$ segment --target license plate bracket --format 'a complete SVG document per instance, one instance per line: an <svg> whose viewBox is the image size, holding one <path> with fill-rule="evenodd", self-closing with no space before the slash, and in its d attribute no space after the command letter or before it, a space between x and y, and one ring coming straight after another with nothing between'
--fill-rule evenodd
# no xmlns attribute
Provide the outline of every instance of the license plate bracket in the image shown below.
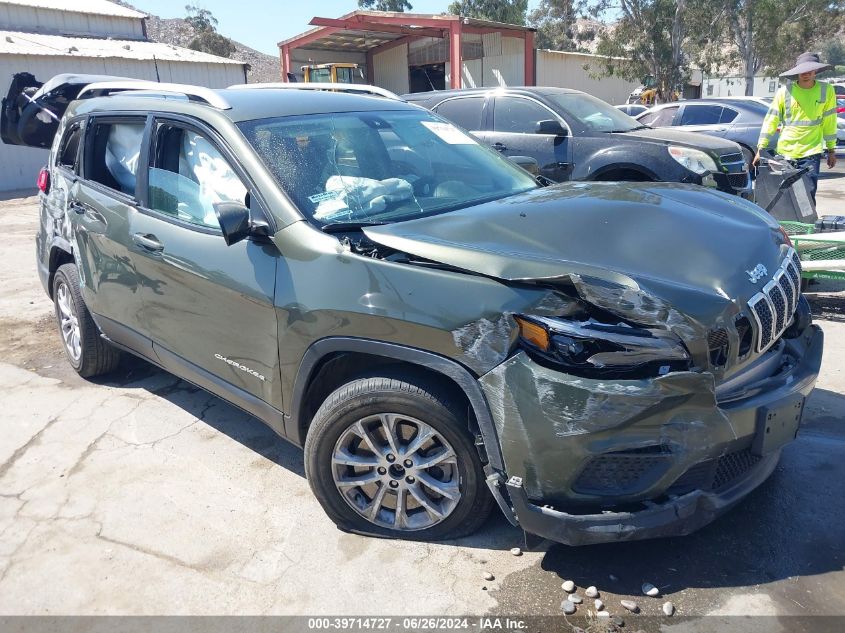
<svg viewBox="0 0 845 633"><path fill-rule="evenodd" d="M803 411L805 399L802 394L795 394L775 403L771 406L763 407L759 410L757 415L755 436L751 448L752 454L761 456L778 450L797 436Z"/></svg>

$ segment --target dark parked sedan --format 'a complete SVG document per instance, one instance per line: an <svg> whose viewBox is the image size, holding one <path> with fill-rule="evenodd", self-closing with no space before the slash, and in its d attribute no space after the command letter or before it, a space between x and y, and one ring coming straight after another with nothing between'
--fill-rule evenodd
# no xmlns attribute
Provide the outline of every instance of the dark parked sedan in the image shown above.
<svg viewBox="0 0 845 633"><path fill-rule="evenodd" d="M454 90L407 94L404 99L432 110L470 131L477 138L507 156L528 156L537 160L541 174L553 181L579 180L680 182L709 186L746 197L752 195L746 164L739 145L730 141L672 130L656 130L643 125L604 101L577 90L545 87L516 87L512 88Z"/></svg>
<svg viewBox="0 0 845 633"><path fill-rule="evenodd" d="M715 99L698 99L664 104L656 106L636 118L640 123L656 128L677 127L686 131L697 132L728 139L741 145L746 162L750 162L757 150L757 144L763 120L768 110L768 105L760 101L749 99L713 98Z"/></svg>

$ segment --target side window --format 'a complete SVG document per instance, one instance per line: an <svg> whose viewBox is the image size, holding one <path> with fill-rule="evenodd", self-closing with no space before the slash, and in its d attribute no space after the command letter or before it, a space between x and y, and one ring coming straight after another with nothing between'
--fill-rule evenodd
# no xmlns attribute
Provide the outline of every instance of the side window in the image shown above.
<svg viewBox="0 0 845 633"><path fill-rule="evenodd" d="M80 123L76 123L68 128L61 142L56 158L57 165L66 167L71 170L74 170L76 166L80 143L82 136L82 129Z"/></svg>
<svg viewBox="0 0 845 633"><path fill-rule="evenodd" d="M735 110L727 107L723 107L721 116L718 123L729 123L733 121L737 117L739 113Z"/></svg>
<svg viewBox="0 0 845 633"><path fill-rule="evenodd" d="M645 115L639 120L642 124L654 127L662 127L671 126L675 115L678 109L678 106L672 106Z"/></svg>
<svg viewBox="0 0 845 633"><path fill-rule="evenodd" d="M719 123L723 107L719 105L686 105L683 111L679 125L709 125Z"/></svg>
<svg viewBox="0 0 845 633"><path fill-rule="evenodd" d="M468 97L464 98L451 99L439 105L435 110L439 114L466 130L477 131L482 129L482 112L484 101L484 97Z"/></svg>
<svg viewBox="0 0 845 633"><path fill-rule="evenodd" d="M495 102L494 117L494 130L499 132L526 133L535 134L538 121L554 119L555 115L546 108L539 104L527 99L511 97L497 97Z"/></svg>
<svg viewBox="0 0 845 633"><path fill-rule="evenodd" d="M132 122L99 122L95 120L88 125L85 152L85 178L134 197L138 164L144 129L144 121Z"/></svg>
<svg viewBox="0 0 845 633"><path fill-rule="evenodd" d="M152 163L149 169L149 191L148 204L151 209L196 225L220 229L213 205L218 202L234 202L247 203L247 189L224 157L208 139L190 129L165 124L157 128Z"/></svg>

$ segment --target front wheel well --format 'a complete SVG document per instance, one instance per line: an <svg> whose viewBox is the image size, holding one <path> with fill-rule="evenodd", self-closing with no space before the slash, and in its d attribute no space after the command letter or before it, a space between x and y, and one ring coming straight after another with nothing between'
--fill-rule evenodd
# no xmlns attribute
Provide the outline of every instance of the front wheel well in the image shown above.
<svg viewBox="0 0 845 633"><path fill-rule="evenodd" d="M454 402L466 410L469 423L469 430L474 436L479 432L472 407L463 389L451 378L433 369L414 363L393 358L357 352L335 352L321 359L311 372L299 403L297 419L293 421L298 431L300 440L304 442L314 415L330 394L340 387L365 374L370 374L376 368L388 370L392 373L400 372L406 379L412 382L416 378L420 378L431 384L435 385ZM483 454L481 459L486 460Z"/></svg>
<svg viewBox="0 0 845 633"><path fill-rule="evenodd" d="M596 175L592 180L599 181L621 181L644 182L650 182L655 180L648 174L635 168L627 167L611 167Z"/></svg>

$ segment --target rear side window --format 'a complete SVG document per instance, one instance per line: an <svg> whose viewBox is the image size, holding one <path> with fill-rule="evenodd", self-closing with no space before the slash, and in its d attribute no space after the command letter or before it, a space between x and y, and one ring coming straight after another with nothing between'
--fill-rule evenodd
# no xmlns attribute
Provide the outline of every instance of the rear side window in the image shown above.
<svg viewBox="0 0 845 633"><path fill-rule="evenodd" d="M735 110L727 107L723 107L719 123L729 123L733 121L737 117L739 113Z"/></svg>
<svg viewBox="0 0 845 633"><path fill-rule="evenodd" d="M671 106L655 112L645 114L639 120L642 124L654 127L662 127L671 126L671 125L679 106Z"/></svg>
<svg viewBox="0 0 845 633"><path fill-rule="evenodd" d="M66 167L72 170L76 167L82 133L81 124L77 123L68 128L61 142L59 151L56 160L57 165Z"/></svg>
<svg viewBox="0 0 845 633"><path fill-rule="evenodd" d="M438 114L448 119L457 125L467 130L482 130L482 112L484 101L484 97L469 97L449 100L439 105L435 110Z"/></svg>
<svg viewBox="0 0 845 633"><path fill-rule="evenodd" d="M134 196L138 164L144 129L144 122L140 120L136 122L97 122L89 123L89 131L86 137L85 158L85 179L96 182L117 191Z"/></svg>
<svg viewBox="0 0 845 633"><path fill-rule="evenodd" d="M723 108L721 105L687 105L683 111L679 125L709 125L719 123Z"/></svg>
<svg viewBox="0 0 845 633"><path fill-rule="evenodd" d="M522 133L535 134L538 121L556 119L555 115L546 108L539 104L527 99L511 97L497 97L495 102L494 117L494 130L499 132Z"/></svg>
<svg viewBox="0 0 845 633"><path fill-rule="evenodd" d="M226 159L210 140L190 129L172 125L162 125L157 132L153 161L149 171L149 205L151 209L180 220L203 227L220 229L213 204L220 202L237 202L247 205L247 189Z"/></svg>

